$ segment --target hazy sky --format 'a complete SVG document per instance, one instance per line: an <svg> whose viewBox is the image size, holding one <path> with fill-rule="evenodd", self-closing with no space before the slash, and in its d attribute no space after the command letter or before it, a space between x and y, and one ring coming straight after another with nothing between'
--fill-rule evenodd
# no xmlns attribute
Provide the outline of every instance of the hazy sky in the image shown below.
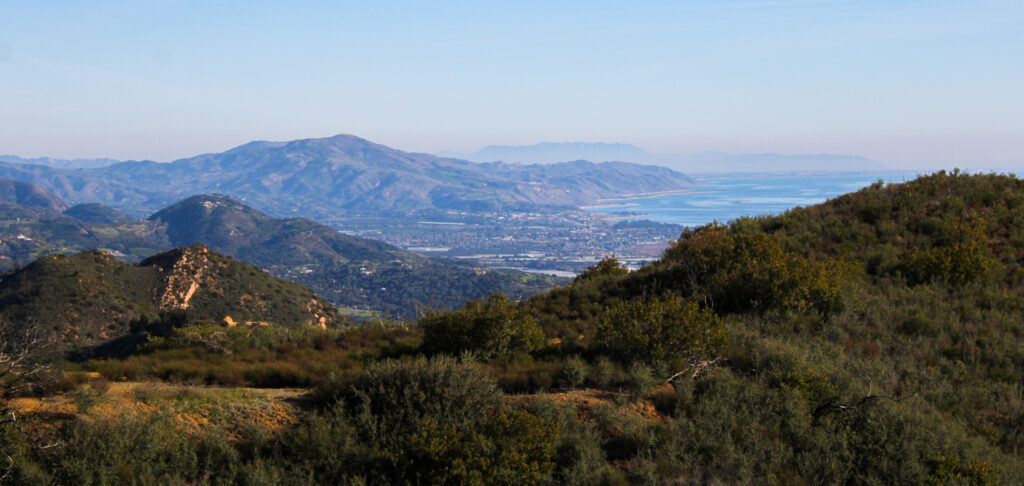
<svg viewBox="0 0 1024 486"><path fill-rule="evenodd" d="M707 151L858 154L906 167L957 166L1024 167L1024 1L1009 1L807 1L549 2L434 2L90 1L46 2L0 1L0 152L26 156L143 158L165 160L225 149L255 139L282 140L350 133L401 149L430 152L442 150L473 151L487 144L530 144L542 141L598 141L634 143L659 154Z"/></svg>

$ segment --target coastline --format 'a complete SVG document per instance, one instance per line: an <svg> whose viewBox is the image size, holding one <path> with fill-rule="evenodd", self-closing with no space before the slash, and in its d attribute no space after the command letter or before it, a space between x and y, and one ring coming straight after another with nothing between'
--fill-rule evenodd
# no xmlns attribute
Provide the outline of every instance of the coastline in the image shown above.
<svg viewBox="0 0 1024 486"><path fill-rule="evenodd" d="M625 195L612 198L604 198L597 201L598 204L590 206L581 206L581 208L592 207L616 207L638 205L634 203L627 202L644 199L650 199L667 196L714 193L722 191L716 190L677 189L676 190L663 191Z"/></svg>
<svg viewBox="0 0 1024 486"><path fill-rule="evenodd" d="M599 204L591 205L579 206L580 209L587 210L597 209L616 208L630 207L639 206L639 203L610 203L608 204Z"/></svg>

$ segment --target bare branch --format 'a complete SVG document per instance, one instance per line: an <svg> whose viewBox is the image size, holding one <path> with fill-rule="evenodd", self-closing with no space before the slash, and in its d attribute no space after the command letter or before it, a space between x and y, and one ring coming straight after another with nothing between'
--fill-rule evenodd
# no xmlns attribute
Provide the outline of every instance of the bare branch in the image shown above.
<svg viewBox="0 0 1024 486"><path fill-rule="evenodd" d="M1 476L0 474L0 482L2 482L6 479L13 469L14 465L14 461L11 456L7 456L8 464L5 470Z"/></svg>
<svg viewBox="0 0 1024 486"><path fill-rule="evenodd" d="M49 346L50 342L39 337L39 333L33 328L29 328L23 334L14 336L10 335L0 337L0 401L0 426L13 426L19 434L28 440L32 447L37 449L41 448L42 442L38 434L30 434L23 426L16 411L11 407L8 400L20 391L28 379L50 370L50 366L39 360L40 352ZM14 461L8 458L11 463L0 478L1 480L9 475Z"/></svg>
<svg viewBox="0 0 1024 486"><path fill-rule="evenodd" d="M884 399L890 400L899 403L906 399L917 396L916 392L914 394L897 397L878 395L868 395L863 397L854 404L840 404L834 398L816 408L813 413L814 418L818 418L828 412L834 411L843 412L855 411L859 408Z"/></svg>
<svg viewBox="0 0 1024 486"><path fill-rule="evenodd" d="M667 383L671 383L679 377L692 371L691 378L695 380L706 375L718 364L723 361L723 357L717 357L710 360L705 360L693 359L687 368L675 373L666 380Z"/></svg>
<svg viewBox="0 0 1024 486"><path fill-rule="evenodd" d="M8 337L0 337L0 398L7 398L16 392L28 378L50 370L50 366L34 361L41 351L49 346L50 342L39 337L38 332L33 328L28 328L23 334L12 340Z"/></svg>

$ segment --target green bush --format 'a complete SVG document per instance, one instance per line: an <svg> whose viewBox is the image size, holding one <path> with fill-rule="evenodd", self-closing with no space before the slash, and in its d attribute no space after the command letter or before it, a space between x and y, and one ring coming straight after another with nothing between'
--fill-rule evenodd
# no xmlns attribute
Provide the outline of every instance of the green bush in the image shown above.
<svg viewBox="0 0 1024 486"><path fill-rule="evenodd" d="M977 243L962 244L958 243L951 246L938 246L928 249L915 248L906 253L903 257L902 271L911 283L918 284L934 281L940 281L955 285L962 285L983 278L992 266L993 262L983 244Z"/></svg>
<svg viewBox="0 0 1024 486"><path fill-rule="evenodd" d="M86 385L82 385L77 388L70 394L69 399L76 407L78 413L82 414L86 413L94 406L100 403L100 395L92 388Z"/></svg>
<svg viewBox="0 0 1024 486"><path fill-rule="evenodd" d="M301 427L289 433L278 449L280 455L306 457L296 474L303 475L313 482L368 482L372 484L509 484L534 483L551 476L555 466L558 426L535 416L501 408L501 395L494 382L477 365L459 363L453 358L441 356L406 360L387 360L368 367L365 373L351 381L343 401L306 421ZM286 467L295 467L295 462L286 461Z"/></svg>
<svg viewBox="0 0 1024 486"><path fill-rule="evenodd" d="M650 290L669 290L685 297L692 297L703 301L721 313L756 311L762 313L772 310L817 311L824 314L834 311L839 304L839 287L833 262L812 261L797 253L785 249L777 236L761 233L740 233L715 223L682 233L678 242L668 248L662 260L638 272L634 284Z"/></svg>
<svg viewBox="0 0 1024 486"><path fill-rule="evenodd" d="M224 431L211 430L199 436L191 436L178 427L171 417L136 417L125 416L112 420L101 420L93 422L79 421L71 424L63 432L58 447L43 449L41 459L53 475L56 484L173 484L205 482L215 475L222 481L230 481L234 467L241 461L238 452L228 441Z"/></svg>
<svg viewBox="0 0 1024 486"><path fill-rule="evenodd" d="M955 454L939 454L931 463L932 472L928 479L927 484L932 485L941 485L958 484L973 486L992 486L1000 483L998 474L994 470L990 461L984 460L964 460Z"/></svg>
<svg viewBox="0 0 1024 486"><path fill-rule="evenodd" d="M620 304L606 310L598 327L597 340L605 351L623 362L643 361L650 364L705 359L716 355L726 342L726 336L720 319L709 310L691 302L687 303L677 298L665 298L638 301Z"/></svg>
<svg viewBox="0 0 1024 486"><path fill-rule="evenodd" d="M560 435L555 443L556 457L556 467L552 478L556 484L594 484L602 472L610 469L601 446L603 438L591 422L581 420L577 409L572 406L559 405L550 400L540 399L531 403L527 411L549 423L556 425Z"/></svg>
<svg viewBox="0 0 1024 486"><path fill-rule="evenodd" d="M606 356L599 356L595 362L594 367L594 379L597 385L604 388L610 388L620 383L624 380L624 374L620 366Z"/></svg>
<svg viewBox="0 0 1024 486"><path fill-rule="evenodd" d="M408 360L387 360L370 365L363 375L355 379L348 393L347 402L361 430L371 433L375 442L388 443L394 438L414 433L425 419L431 419L438 427L457 426L473 422L500 403L502 396L494 380L476 365L459 363L453 358L441 356L430 358L419 358Z"/></svg>
<svg viewBox="0 0 1024 486"><path fill-rule="evenodd" d="M604 278L612 278L621 277L629 273L629 270L624 266L612 255L604 258L600 262L586 269L579 275L575 279L574 284L584 282L590 280L596 280Z"/></svg>
<svg viewBox="0 0 1024 486"><path fill-rule="evenodd" d="M420 323L423 333L423 348L429 353L444 353L456 355L466 351L473 351L482 359L492 359L498 357L510 357L520 353L530 353L544 344L544 335L534 319L515 302L500 294L493 294L485 300L475 300L468 302L462 309L449 312L434 312L421 319Z"/></svg>
<svg viewBox="0 0 1024 486"><path fill-rule="evenodd" d="M590 367L585 360L578 356L571 356L565 360L563 365L562 374L565 383L568 388L579 388L584 384L588 377L590 371Z"/></svg>
<svg viewBox="0 0 1024 486"><path fill-rule="evenodd" d="M643 363L638 362L632 364L627 371L625 384L626 390L628 390L635 399L650 393L658 383L651 368Z"/></svg>
<svg viewBox="0 0 1024 486"><path fill-rule="evenodd" d="M555 466L555 442L558 436L558 428L535 416L519 411L500 411L484 418L478 426L471 428L459 428L452 425L442 426L431 419L424 420L418 429L401 448L382 451L394 464L393 471L401 471L404 480L416 484L442 485L451 484L482 485L492 484L503 485L536 484L543 478L550 478Z"/></svg>

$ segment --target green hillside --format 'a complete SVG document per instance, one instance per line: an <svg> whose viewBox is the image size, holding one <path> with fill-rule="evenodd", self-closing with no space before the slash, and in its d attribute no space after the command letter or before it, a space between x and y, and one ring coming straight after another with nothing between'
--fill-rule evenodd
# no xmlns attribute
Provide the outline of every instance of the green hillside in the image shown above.
<svg viewBox="0 0 1024 486"><path fill-rule="evenodd" d="M193 196L158 212L146 220L136 220L104 205L96 203L80 204L59 212L66 205L57 198L30 184L0 179L0 199L6 187L10 200L32 205L0 201L0 270L11 269L49 253L66 254L99 248L130 264L167 249L201 243L215 250L270 271L274 276L303 284L333 304L357 314L385 313L403 317L414 317L423 306L453 307L495 291L523 297L549 288L565 279L507 271L487 270L460 262L435 260L401 250L386 243L347 235L307 219L279 219L271 217L225 196Z"/></svg>
<svg viewBox="0 0 1024 486"><path fill-rule="evenodd" d="M154 214L149 221L164 228L175 247L202 242L214 250L267 269L276 276L301 283L336 305L376 311L405 318L415 317L421 306L457 307L470 299L483 297L492 292L501 292L517 297L523 297L549 288L562 280L552 277L483 269L459 262L430 259L381 242L347 235L313 221L299 218L279 219L271 217L225 196L205 195L191 197Z"/></svg>
<svg viewBox="0 0 1024 486"><path fill-rule="evenodd" d="M632 272L608 258L567 285L519 302L497 294L455 310L429 312L417 321L388 327L384 322L342 330L189 326L144 344L134 356L75 365L102 378L271 387L312 387L302 417L281 427L238 432L228 424L190 434L177 414L145 422L78 411L78 424L53 435L63 441L59 454L14 448L17 478L37 484L87 482L99 476L154 482L254 484L842 484L1011 485L1024 483L1024 299L1019 268L1024 249L1024 183L1013 177L940 172L903 184L878 184L818 205L771 217L750 218L688 230L654 263Z"/></svg>
<svg viewBox="0 0 1024 486"><path fill-rule="evenodd" d="M651 459L682 464L692 473L730 479L726 482L884 483L921 484L947 466L960 469L962 484L987 484L980 476L1017 482L1024 478L1024 398L1024 304L1020 265L1024 250L1024 182L1013 177L941 172L903 184L878 184L816 206L795 209L776 217L747 218L685 232L660 260L632 273L607 260L568 285L530 299L527 306L548 335L560 338L565 348L646 363L664 377L680 370L698 379L677 378L673 427L679 428ZM680 299L713 312L714 316L685 318L679 309L664 311L664 299ZM720 329L726 336L714 353L699 345ZM662 343L683 339L665 351Z"/></svg>
<svg viewBox="0 0 1024 486"><path fill-rule="evenodd" d="M71 347L98 344L126 335L133 324L142 325L159 320L161 313L179 313L180 322L265 322L289 326L311 325L333 327L345 322L334 308L300 285L279 280L256 268L196 245L155 255L136 265L128 265L103 252L89 251L72 255L48 254L23 268L0 279L0 324L5 336L21 334L27 328L36 328L46 338L55 337L62 347Z"/></svg>
<svg viewBox="0 0 1024 486"><path fill-rule="evenodd" d="M84 222L94 224L115 225L128 223L133 219L125 214L99 203L86 203L79 204L65 210L64 214Z"/></svg>

